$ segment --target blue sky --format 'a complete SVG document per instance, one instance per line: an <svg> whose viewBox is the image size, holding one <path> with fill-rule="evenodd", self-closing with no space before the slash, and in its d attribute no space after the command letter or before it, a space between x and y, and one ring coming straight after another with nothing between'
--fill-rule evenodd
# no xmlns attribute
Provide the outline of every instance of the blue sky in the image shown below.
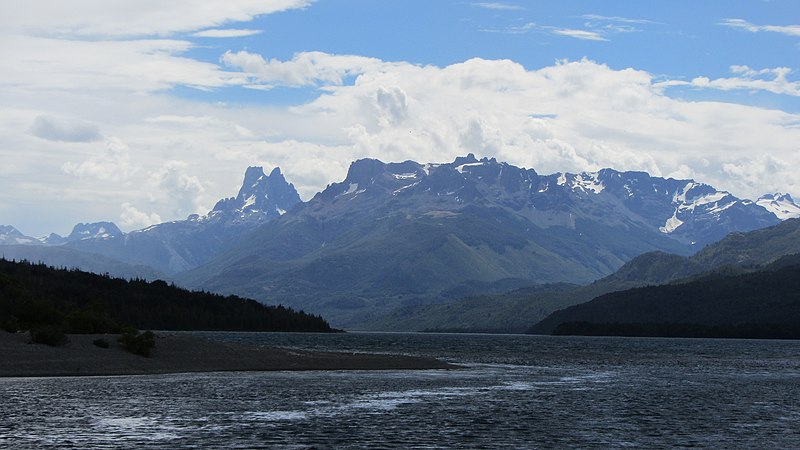
<svg viewBox="0 0 800 450"><path fill-rule="evenodd" d="M530 69L548 66L559 60L588 58L616 69L632 67L669 79L690 80L696 77L723 78L730 76L730 67L745 65L754 68L790 67L795 71L800 57L800 30L791 33L746 31L729 23L731 19L743 20L755 26L781 25L788 26L800 22L800 7L793 1L691 1L659 2L623 1L504 2L428 1L381 2L362 0L358 1L318 1L310 7L260 17L247 24L247 29L258 30L259 34L224 41L210 38L195 40L200 46L188 54L215 63L226 50L245 50L285 61L298 52L313 51L374 57L387 61L406 61L414 64L445 66L476 57L488 59L511 59ZM692 99L712 99L768 106L796 111L800 105L796 97L744 90L721 92L677 88L670 95ZM249 92L216 92L209 94L245 102L274 101L287 103L307 100L315 92L311 89L295 89L292 93L285 90L262 97ZM564 30L585 31L586 36L557 34ZM181 91L182 95L204 98L200 92Z"/></svg>
<svg viewBox="0 0 800 450"><path fill-rule="evenodd" d="M469 151L546 173L590 171L604 167L647 171L656 176L697 179L749 199L774 190L800 195L800 66L800 9L795 1L544 1L528 2L324 0L132 1L119 2L35 0L7 6L0 20L0 158L0 220L36 237L54 231L64 234L77 222L111 220L128 230L207 211L220 198L234 195L247 165L280 166L306 200L329 183L342 180L351 161L362 157L442 163Z"/></svg>

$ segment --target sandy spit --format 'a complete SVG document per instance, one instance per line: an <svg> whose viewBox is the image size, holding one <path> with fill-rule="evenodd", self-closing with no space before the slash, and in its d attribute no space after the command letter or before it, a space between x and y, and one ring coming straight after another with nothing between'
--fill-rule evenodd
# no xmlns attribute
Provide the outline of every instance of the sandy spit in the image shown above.
<svg viewBox="0 0 800 450"><path fill-rule="evenodd" d="M149 358L129 353L117 343L117 335L69 335L69 343L61 347L52 347L31 343L28 333L10 333L0 330L0 377L63 376L162 374L169 373L230 371L365 370L453 369L458 367L430 358L396 355L360 354L305 351L263 346L251 346L214 342L197 337L157 334L156 346ZM101 337L110 344L110 348L104 349L96 346L91 342Z"/></svg>

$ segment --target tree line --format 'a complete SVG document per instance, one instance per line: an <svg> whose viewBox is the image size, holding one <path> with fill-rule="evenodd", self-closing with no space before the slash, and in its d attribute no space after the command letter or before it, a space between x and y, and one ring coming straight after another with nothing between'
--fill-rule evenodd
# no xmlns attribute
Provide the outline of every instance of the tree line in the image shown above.
<svg viewBox="0 0 800 450"><path fill-rule="evenodd" d="M24 261L18 262L0 259L0 327L9 331L28 330L43 326L61 327L67 333L119 333L125 325L141 329L180 330L326 332L334 331L323 318L282 306L267 306L253 300L204 292L191 292L159 280L151 282L140 279L127 280L83 272L76 269L56 268Z"/></svg>

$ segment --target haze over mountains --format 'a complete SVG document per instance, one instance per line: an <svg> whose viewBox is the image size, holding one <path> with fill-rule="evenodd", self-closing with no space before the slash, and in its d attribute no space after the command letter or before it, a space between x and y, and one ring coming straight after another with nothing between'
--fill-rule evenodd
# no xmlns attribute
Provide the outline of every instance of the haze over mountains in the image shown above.
<svg viewBox="0 0 800 450"><path fill-rule="evenodd" d="M466 295L506 291L530 285L559 282L587 283L610 274L638 255L655 250L687 256L733 232L755 230L800 215L800 210L789 195L771 194L753 202L690 180L663 179L640 172L619 172L609 168L592 173L544 175L486 158L479 160L471 154L446 164L388 163L366 158L353 163L345 180L332 184L305 203L277 168L267 176L260 167L249 167L237 197L222 200L206 215L169 222L125 234L111 223L81 224L66 239L55 235L37 241L8 226L0 230L3 254L45 262L57 251L80 267L98 271L87 261L104 259L115 263L113 275L150 269L154 277L167 276L185 286L252 297L269 303L280 303L323 315L336 326L359 327L399 308L447 302Z"/></svg>

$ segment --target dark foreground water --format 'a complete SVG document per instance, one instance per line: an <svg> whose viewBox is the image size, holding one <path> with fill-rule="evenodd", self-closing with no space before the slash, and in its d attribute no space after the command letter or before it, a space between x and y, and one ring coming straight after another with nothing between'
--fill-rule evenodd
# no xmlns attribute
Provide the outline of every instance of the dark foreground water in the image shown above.
<svg viewBox="0 0 800 450"><path fill-rule="evenodd" d="M282 334L210 333L211 338L312 349L403 353L431 356L466 365L464 370L446 371L215 373L148 376L0 379L0 448L456 448L654 448L677 447L742 448L800 448L800 342L780 341L714 340L403 334L296 335Z"/></svg>

